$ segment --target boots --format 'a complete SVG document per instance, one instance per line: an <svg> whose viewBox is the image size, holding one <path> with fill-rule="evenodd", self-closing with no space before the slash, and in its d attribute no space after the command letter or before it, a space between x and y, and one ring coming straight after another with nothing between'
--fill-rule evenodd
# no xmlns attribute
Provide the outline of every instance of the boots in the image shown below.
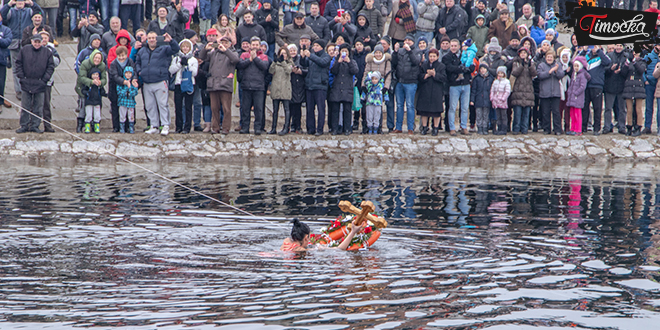
<svg viewBox="0 0 660 330"><path fill-rule="evenodd" d="M432 136L437 136L439 133L439 129L440 131L439 127L434 127L436 126L432 127Z"/></svg>
<svg viewBox="0 0 660 330"><path fill-rule="evenodd" d="M134 132L134 126L135 122L129 122L128 131L129 134L134 134L135 130Z"/></svg>
<svg viewBox="0 0 660 330"><path fill-rule="evenodd" d="M640 126L635 125L634 127L633 125L633 129L631 135L631 136L636 137L641 135L642 134Z"/></svg>
<svg viewBox="0 0 660 330"><path fill-rule="evenodd" d="M96 121L93 125L94 132L97 134L100 134L100 124L97 122Z"/></svg>
<svg viewBox="0 0 660 330"><path fill-rule="evenodd" d="M353 114L353 119L352 130L354 131L358 131L359 127L360 115L360 111L354 111ZM363 133L364 135L364 131L363 129Z"/></svg>
<svg viewBox="0 0 660 330"><path fill-rule="evenodd" d="M90 133L91 131L91 123L85 123L84 126L84 133Z"/></svg>
<svg viewBox="0 0 660 330"><path fill-rule="evenodd" d="M83 118L77 118L77 126L76 131L77 133L81 133L83 130L83 126L84 128L85 123Z"/></svg>
<svg viewBox="0 0 660 330"><path fill-rule="evenodd" d="M279 113L279 106L278 104L278 108L273 108L272 127L272 129L266 133L270 135L278 133L277 132L276 130L277 126L277 122ZM265 117L264 120L265 122Z"/></svg>
<svg viewBox="0 0 660 330"><path fill-rule="evenodd" d="M428 131L428 126L421 126L421 134L423 135L427 135Z"/></svg>
<svg viewBox="0 0 660 330"><path fill-rule="evenodd" d="M633 128L634 127L630 125L626 125L626 136L631 136Z"/></svg>
<svg viewBox="0 0 660 330"><path fill-rule="evenodd" d="M291 114L290 109L289 109L285 107L285 121L283 129L277 134L280 135L285 135L289 133L290 131Z"/></svg>
<svg viewBox="0 0 660 330"><path fill-rule="evenodd" d="M125 127L125 123L120 123L119 126L119 133L124 133L126 132Z"/></svg>
<svg viewBox="0 0 660 330"><path fill-rule="evenodd" d="M210 132L211 130L211 123L204 123L204 127L203 132L206 133Z"/></svg>
<svg viewBox="0 0 660 330"><path fill-rule="evenodd" d="M488 135L489 133L488 134L488 129L487 126L481 128L482 130L482 135Z"/></svg>

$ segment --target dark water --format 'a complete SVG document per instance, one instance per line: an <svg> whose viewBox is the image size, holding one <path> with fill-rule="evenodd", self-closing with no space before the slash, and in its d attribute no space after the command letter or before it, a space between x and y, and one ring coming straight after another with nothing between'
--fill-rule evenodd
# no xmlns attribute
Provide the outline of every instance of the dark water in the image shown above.
<svg viewBox="0 0 660 330"><path fill-rule="evenodd" d="M433 328L456 329L660 329L660 279L659 188L654 164L551 167L492 164L488 167L408 165L355 166L282 164L274 167L183 164L149 165L151 169L267 219L250 218L126 165L38 166L4 162L0 173L0 329L70 329L82 327L137 329L251 329ZM357 203L365 199L373 201L391 224L371 250L355 252L315 250L296 256L276 251L290 230L286 217L303 216L314 232L340 213L336 205L343 199Z"/></svg>

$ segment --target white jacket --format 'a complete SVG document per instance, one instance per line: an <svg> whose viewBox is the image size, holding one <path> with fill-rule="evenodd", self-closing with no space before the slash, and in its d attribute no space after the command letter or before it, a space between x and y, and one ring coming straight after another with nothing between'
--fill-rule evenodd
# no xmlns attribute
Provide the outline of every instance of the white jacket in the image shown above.
<svg viewBox="0 0 660 330"><path fill-rule="evenodd" d="M181 85L181 77L183 69L181 62L181 56L177 55L173 57L171 64L169 68L169 73L172 75L176 74L175 81L175 85ZM198 72L198 60L194 57L190 57L188 60L187 68L192 74L192 81L195 86L195 78Z"/></svg>

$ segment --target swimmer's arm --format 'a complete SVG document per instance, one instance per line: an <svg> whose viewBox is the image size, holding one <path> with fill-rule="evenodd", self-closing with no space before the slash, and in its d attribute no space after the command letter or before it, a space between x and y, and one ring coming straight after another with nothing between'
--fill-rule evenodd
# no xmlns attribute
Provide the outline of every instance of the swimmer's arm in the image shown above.
<svg viewBox="0 0 660 330"><path fill-rule="evenodd" d="M361 226L357 226L353 225L350 233L345 237L343 241L337 248L338 249L342 250L346 250L349 246L354 236L367 226L367 221L364 221L362 225Z"/></svg>

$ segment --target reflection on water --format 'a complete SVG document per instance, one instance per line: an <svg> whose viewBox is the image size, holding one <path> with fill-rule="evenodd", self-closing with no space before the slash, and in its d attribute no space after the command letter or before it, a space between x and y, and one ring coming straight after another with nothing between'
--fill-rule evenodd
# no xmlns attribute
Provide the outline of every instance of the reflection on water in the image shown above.
<svg viewBox="0 0 660 330"><path fill-rule="evenodd" d="M8 163L1 170L0 191L0 329L36 328L70 329L85 326L149 329L212 328L216 329L283 328L328 329L353 328L537 329L588 328L653 329L660 321L659 248L657 199L660 193L654 166L620 164L608 166L554 167L503 165L472 167L398 165L362 166L279 164L273 167L182 164L152 165L152 169L217 198L263 216L268 220L247 217L125 165L34 166ZM290 229L286 218L302 215L315 231L327 220L340 214L336 204L344 198L358 204L363 199L372 200L391 225L372 250L350 253L315 249L297 257L276 251Z"/></svg>

